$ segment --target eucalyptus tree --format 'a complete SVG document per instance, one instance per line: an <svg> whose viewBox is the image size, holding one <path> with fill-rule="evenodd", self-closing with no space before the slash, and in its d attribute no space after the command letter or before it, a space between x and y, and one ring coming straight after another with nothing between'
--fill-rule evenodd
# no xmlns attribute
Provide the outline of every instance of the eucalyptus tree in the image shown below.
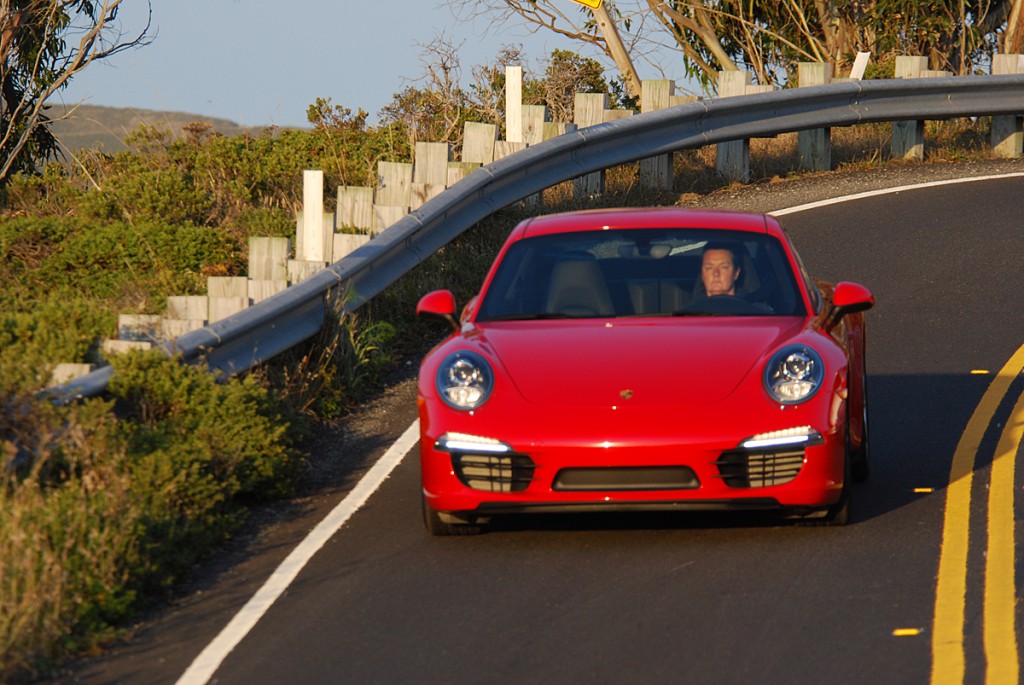
<svg viewBox="0 0 1024 685"><path fill-rule="evenodd" d="M759 84L782 84L794 76L794 64L803 61L832 61L841 74L861 51L872 52L875 63L885 65L901 54L927 55L931 67L965 75L984 65L995 51L1013 52L1024 49L1024 18L1021 11L1022 0L614 0L612 15L635 61L646 62L672 75L683 74L700 82L705 90L712 91L717 71L744 69L753 71ZM536 31L554 32L604 53L611 62L613 56L588 8L562 0L446 0L460 19L483 18L504 29L515 23Z"/></svg>
<svg viewBox="0 0 1024 685"><path fill-rule="evenodd" d="M61 152L58 143L50 132L49 98L67 86L71 78L95 62L106 59L122 51L148 43L152 16L149 1L145 2L147 17L145 25L137 34L127 35L118 17L123 0L0 0L0 186L15 172L30 170Z"/></svg>

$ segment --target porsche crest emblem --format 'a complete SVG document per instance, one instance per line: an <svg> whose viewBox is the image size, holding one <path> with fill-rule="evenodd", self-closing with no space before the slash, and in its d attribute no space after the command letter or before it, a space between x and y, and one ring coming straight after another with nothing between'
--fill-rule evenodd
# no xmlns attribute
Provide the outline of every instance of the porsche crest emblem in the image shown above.
<svg viewBox="0 0 1024 685"><path fill-rule="evenodd" d="M634 394L633 390L627 389L623 389L625 390L620 391L620 398L627 400L632 398Z"/></svg>

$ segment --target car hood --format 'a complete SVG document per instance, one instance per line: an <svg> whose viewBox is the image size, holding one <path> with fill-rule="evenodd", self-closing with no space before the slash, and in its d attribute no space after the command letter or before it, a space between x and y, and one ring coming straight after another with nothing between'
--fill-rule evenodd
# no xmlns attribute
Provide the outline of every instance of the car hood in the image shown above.
<svg viewBox="0 0 1024 685"><path fill-rule="evenodd" d="M804 320L798 317L729 318L700 319L659 319L655 322L594 320L565 322L493 323L478 331L479 341L492 350L509 377L527 401L541 406L613 406L628 401L630 407L705 404L725 399L751 372L759 375L764 357L801 331Z"/></svg>

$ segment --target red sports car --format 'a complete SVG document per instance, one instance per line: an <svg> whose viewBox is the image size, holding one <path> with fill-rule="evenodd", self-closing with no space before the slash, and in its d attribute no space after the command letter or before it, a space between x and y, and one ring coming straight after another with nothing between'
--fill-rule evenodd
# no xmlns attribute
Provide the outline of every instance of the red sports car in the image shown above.
<svg viewBox="0 0 1024 685"><path fill-rule="evenodd" d="M434 535L476 533L495 514L616 510L753 509L778 511L789 517L845 524L849 517L850 483L868 476L868 451L864 312L875 303L868 288L846 281L833 286L810 278L778 221L769 216L733 212L661 208L581 211L523 220L510 234L477 295L463 309L457 320L454 296L444 289L422 297L417 313L449 321L455 332L423 358L418 383L423 510L427 530Z"/></svg>

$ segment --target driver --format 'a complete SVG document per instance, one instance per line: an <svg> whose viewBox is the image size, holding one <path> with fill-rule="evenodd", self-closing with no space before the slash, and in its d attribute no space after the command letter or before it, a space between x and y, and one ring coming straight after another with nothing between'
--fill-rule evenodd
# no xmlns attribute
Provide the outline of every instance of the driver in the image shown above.
<svg viewBox="0 0 1024 685"><path fill-rule="evenodd" d="M729 246L718 244L710 244L703 250L701 277L707 297L724 296L744 297L746 293L736 284L741 274L741 269L737 262L735 251Z"/></svg>

